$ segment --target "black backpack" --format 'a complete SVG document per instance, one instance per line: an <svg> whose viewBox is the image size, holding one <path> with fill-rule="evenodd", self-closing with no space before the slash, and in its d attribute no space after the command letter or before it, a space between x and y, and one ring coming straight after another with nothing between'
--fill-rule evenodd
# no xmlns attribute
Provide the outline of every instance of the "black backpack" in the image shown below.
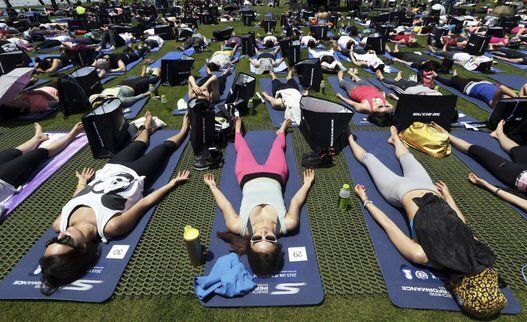
<svg viewBox="0 0 527 322"><path fill-rule="evenodd" d="M57 88L59 96L60 105L59 109L67 116L72 114L83 113L87 111L91 108L88 95L74 77L70 75L64 75L57 80Z"/></svg>

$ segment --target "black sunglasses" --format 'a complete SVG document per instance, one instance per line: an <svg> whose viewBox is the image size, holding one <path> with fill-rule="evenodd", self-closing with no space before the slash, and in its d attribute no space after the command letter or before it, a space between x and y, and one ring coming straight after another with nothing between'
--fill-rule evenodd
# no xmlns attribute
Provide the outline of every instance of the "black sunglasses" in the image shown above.
<svg viewBox="0 0 527 322"><path fill-rule="evenodd" d="M251 246L255 244L264 240L271 243L276 244L277 244L277 239L275 236L269 235L265 236L265 238L264 238L260 235L255 235L251 238L250 243L251 241Z"/></svg>
<svg viewBox="0 0 527 322"><path fill-rule="evenodd" d="M54 237L52 238L46 242L45 247L47 247L51 245L56 243L57 244L68 246L75 249L76 248L74 240L71 236L67 235L65 235L60 238L56 237Z"/></svg>

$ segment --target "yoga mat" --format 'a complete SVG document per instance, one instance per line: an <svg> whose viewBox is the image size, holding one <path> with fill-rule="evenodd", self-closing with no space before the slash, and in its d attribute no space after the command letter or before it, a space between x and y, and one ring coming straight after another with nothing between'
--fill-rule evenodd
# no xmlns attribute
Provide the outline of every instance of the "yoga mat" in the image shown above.
<svg viewBox="0 0 527 322"><path fill-rule="evenodd" d="M508 160L512 160L506 152L502 150L497 140L490 137L489 133L478 131L460 130L458 131L452 132L452 134L472 144L476 144L482 146L491 151L503 157ZM454 148L453 150L456 156L461 160L476 174L493 185L500 187L508 187L502 183L481 165L475 160L466 154ZM527 212L526 212L519 208L511 205L523 218L527 219ZM482 194L486 194L486 192L482 192Z"/></svg>
<svg viewBox="0 0 527 322"><path fill-rule="evenodd" d="M207 307L287 306L300 305L313 305L320 304L324 298L324 294L316 257L311 236L308 215L304 205L300 215L300 225L298 230L279 238L284 254L284 266L281 272L269 278L254 278L257 288L250 293L242 297L226 298L215 295L201 304ZM238 212L242 197L242 193L234 173L236 154L233 144L229 144L226 150L220 189ZM204 275L209 274L217 258L223 255L229 254L229 245L215 236L217 232L227 231L224 218L218 207L214 221L209 249L210 255L213 259L206 263ZM261 164L265 162L276 135L274 131L254 131L248 133L245 138L256 160ZM285 154L289 170L289 178L285 188L284 197L287 208L292 198L301 186L300 173L296 161L291 137L286 135L287 145ZM250 272L250 267L247 260L247 256L243 256L239 259Z"/></svg>
<svg viewBox="0 0 527 322"><path fill-rule="evenodd" d="M29 90L34 89L50 82L52 82L48 79L38 79L33 85L27 86L23 89L25 90Z"/></svg>
<svg viewBox="0 0 527 322"><path fill-rule="evenodd" d="M486 75L490 78L493 79L499 83L508 87L516 90L520 90L523 85L527 83L527 79L525 76L519 75L513 75L501 73L497 74Z"/></svg>
<svg viewBox="0 0 527 322"><path fill-rule="evenodd" d="M14 121L36 121L41 120L45 118L58 110L60 104L56 104L56 105L45 111L29 113L26 113L17 117L12 120Z"/></svg>
<svg viewBox="0 0 527 322"><path fill-rule="evenodd" d="M103 79L100 80L101 84L104 84L115 79L118 76L114 75L105 75Z"/></svg>
<svg viewBox="0 0 527 322"><path fill-rule="evenodd" d="M80 135L63 150L58 154L40 165L35 171L31 179L23 186L21 191L13 196L6 202L4 203L5 209L4 213L0 215L0 221L4 220L8 215L30 195L35 191L77 153L88 143L86 134ZM46 147L51 142L67 135L67 133L47 133L49 136L49 140L41 144L40 147Z"/></svg>
<svg viewBox="0 0 527 322"><path fill-rule="evenodd" d="M446 85L436 80L435 81L436 85L442 88L447 90L453 94L466 100L476 105L481 108L490 113L493 109L486 103L485 102L475 98L468 96L454 88Z"/></svg>
<svg viewBox="0 0 527 322"><path fill-rule="evenodd" d="M440 279L438 273L422 266L416 266L402 257L390 240L381 226L377 224L367 210L363 208L363 214L376 252L376 256L387 287L389 298L395 306L403 308L424 309L459 311L459 307ZM366 168L355 159L350 149L346 148L344 153L354 184L363 184L367 190L368 198L392 220L408 237L409 231L406 214L403 209L399 209L392 206L381 196L374 184ZM387 142L390 133L383 131L356 131L357 141L367 151L374 155L396 174L401 175L402 171L393 149ZM519 303L509 288L502 289L508 301L508 306L501 312L507 314L518 314L521 309Z"/></svg>
<svg viewBox="0 0 527 322"><path fill-rule="evenodd" d="M500 56L491 55L495 58L501 63L523 70L527 70L527 65L518 64L503 60L498 58Z"/></svg>
<svg viewBox="0 0 527 322"><path fill-rule="evenodd" d="M184 53L188 56L192 55L194 51L193 47L191 51L189 48L188 52L192 51L192 53L187 53L187 51L183 52L179 51L170 51L150 65L151 68L156 68L160 66L163 59L166 60L174 60L181 59Z"/></svg>
<svg viewBox="0 0 527 322"><path fill-rule="evenodd" d="M34 53L41 54L51 53L55 51L59 51L60 50L60 46L54 46L56 47L44 48L34 51L36 52Z"/></svg>
<svg viewBox="0 0 527 322"><path fill-rule="evenodd" d="M373 125L368 121L367 120L368 114L361 113L357 112L354 108L343 101L339 100L339 103L355 112L352 117L352 120L355 125ZM347 98L349 96L348 95L345 89L341 88L338 83L338 79L336 76L332 76L327 78L328 83L329 83L335 92L335 93L339 93L343 96ZM364 79L364 81L368 82L369 81Z"/></svg>
<svg viewBox="0 0 527 322"><path fill-rule="evenodd" d="M275 128L279 128L285 119L285 111L276 110L272 108L271 104L266 100L264 100L265 105L269 113L272 123ZM272 95L272 78L260 78L260 90L265 91L270 95ZM302 87L301 87L299 79L295 77L297 82L301 88L301 91L303 91ZM291 127L296 127L300 124L293 122ZM280 81L285 82L286 80L282 78Z"/></svg>
<svg viewBox="0 0 527 322"><path fill-rule="evenodd" d="M108 244L100 243L100 257L97 263L81 279L61 288L51 295L47 296L42 294L39 289L40 285L40 270L38 261L44 252L46 241L57 235L50 227L5 278L0 282L0 299L7 300L56 300L100 303L110 299L142 235L157 206L154 206L145 214L141 218L133 230L127 235L110 240ZM172 156L164 170L153 184L151 189L157 189L169 182L188 140L185 141ZM177 131L160 130L151 135L149 150L177 133Z"/></svg>
<svg viewBox="0 0 527 322"><path fill-rule="evenodd" d="M220 96L220 99L215 105L223 104L232 90L233 83L235 78L235 74L233 71L233 73L226 77L225 88L223 92ZM178 110L177 106L177 102L175 102L176 107L175 108L172 112L173 115L184 115L188 110L189 109L182 110ZM184 94L183 99L188 103L189 99L188 98L188 92Z"/></svg>
<svg viewBox="0 0 527 322"><path fill-rule="evenodd" d="M146 96L132 105L132 106L123 109L125 119L130 120L135 119L137 116L139 114L150 98L150 96ZM130 79L136 78L139 76L132 76L127 78L127 80ZM156 89L160 86L160 82L154 85Z"/></svg>
<svg viewBox="0 0 527 322"><path fill-rule="evenodd" d="M207 75L206 68L206 63L200 70L199 72L202 77L206 76ZM237 50L234 54L233 59L232 57L231 61L240 57L241 53L241 50ZM220 74L224 72L226 70L220 70L222 71L212 72L215 73ZM234 72L234 66L236 65L235 63L232 69Z"/></svg>

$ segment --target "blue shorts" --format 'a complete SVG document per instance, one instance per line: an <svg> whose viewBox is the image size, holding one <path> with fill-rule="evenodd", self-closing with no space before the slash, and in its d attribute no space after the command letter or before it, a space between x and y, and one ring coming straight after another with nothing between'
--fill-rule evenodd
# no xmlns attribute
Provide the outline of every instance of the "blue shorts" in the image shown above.
<svg viewBox="0 0 527 322"><path fill-rule="evenodd" d="M490 105L495 95L498 90L498 87L491 83L487 82L480 82L482 83L475 84L470 91L469 96L472 97L479 99L485 102Z"/></svg>

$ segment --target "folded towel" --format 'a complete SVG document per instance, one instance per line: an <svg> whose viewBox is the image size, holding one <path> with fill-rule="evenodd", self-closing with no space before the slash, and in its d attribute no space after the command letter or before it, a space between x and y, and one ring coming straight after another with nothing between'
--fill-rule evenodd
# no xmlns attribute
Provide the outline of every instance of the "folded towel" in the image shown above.
<svg viewBox="0 0 527 322"><path fill-rule="evenodd" d="M246 270L244 266L239 260L238 256L234 252L219 258L217 260L208 276L195 277L195 292L199 299L202 300L213 293L226 297L233 297L246 294L257 286L253 281L252 275Z"/></svg>

